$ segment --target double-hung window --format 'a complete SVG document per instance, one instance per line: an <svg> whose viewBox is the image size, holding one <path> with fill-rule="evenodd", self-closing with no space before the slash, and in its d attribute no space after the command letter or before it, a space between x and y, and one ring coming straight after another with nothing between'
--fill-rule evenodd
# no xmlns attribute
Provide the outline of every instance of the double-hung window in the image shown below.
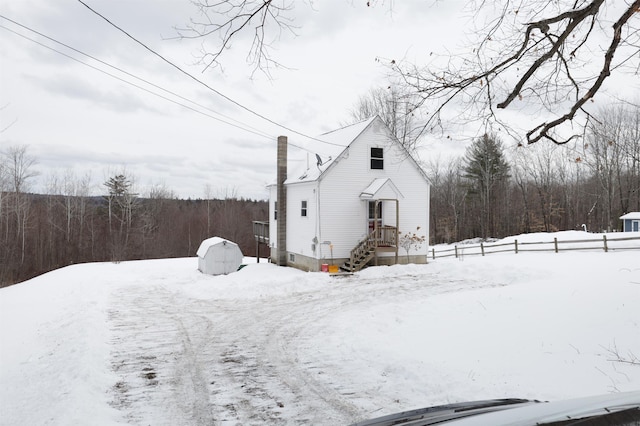
<svg viewBox="0 0 640 426"><path fill-rule="evenodd" d="M380 170L384 169L384 165L383 148L371 147L370 150L370 168Z"/></svg>
<svg viewBox="0 0 640 426"><path fill-rule="evenodd" d="M307 202L306 200L302 200L301 203L301 217L307 217Z"/></svg>

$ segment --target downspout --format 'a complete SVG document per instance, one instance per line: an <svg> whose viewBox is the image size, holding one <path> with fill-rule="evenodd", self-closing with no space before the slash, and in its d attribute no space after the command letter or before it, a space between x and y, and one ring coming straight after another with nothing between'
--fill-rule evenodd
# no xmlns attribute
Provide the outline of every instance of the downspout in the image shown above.
<svg viewBox="0 0 640 426"><path fill-rule="evenodd" d="M285 183L287 176L287 136L279 136L277 140L277 200L278 204L277 233L277 264L280 266L287 266L286 234L287 218L287 204Z"/></svg>

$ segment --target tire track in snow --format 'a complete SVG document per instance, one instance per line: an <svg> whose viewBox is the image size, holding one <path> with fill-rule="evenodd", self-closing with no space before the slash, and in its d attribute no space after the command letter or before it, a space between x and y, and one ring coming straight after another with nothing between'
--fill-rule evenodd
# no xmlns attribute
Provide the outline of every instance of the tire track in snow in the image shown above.
<svg viewBox="0 0 640 426"><path fill-rule="evenodd" d="M207 396L207 388L201 366L205 365L198 358L200 347L194 347L187 331L205 333L212 327L207 317L193 316L181 317L173 294L158 286L133 285L114 292L108 314L112 332L112 369L120 376L120 380L112 387L113 406L121 410L130 424L156 424L158 419L165 419L166 424L211 424L213 420L211 409Z"/></svg>
<svg viewBox="0 0 640 426"><path fill-rule="evenodd" d="M466 288L483 287L488 283L457 283L431 275L393 277L382 280L356 276L334 280L323 292L312 291L256 300L202 300L190 298L175 287L138 284L123 286L114 292L109 315L112 332L112 367L121 378L113 387L113 405L121 410L130 424L137 424L179 424L258 425L269 424L346 424L361 419L362 414L358 399L376 397L363 394L339 377L332 377L330 363L321 359L302 359L301 347L313 347L314 331L321 327L324 319L334 314L375 304L411 300Z"/></svg>

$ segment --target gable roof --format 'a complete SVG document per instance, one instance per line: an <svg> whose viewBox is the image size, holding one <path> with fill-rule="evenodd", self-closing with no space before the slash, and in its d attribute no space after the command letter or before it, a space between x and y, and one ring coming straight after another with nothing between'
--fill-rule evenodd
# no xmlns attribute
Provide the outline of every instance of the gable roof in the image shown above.
<svg viewBox="0 0 640 426"><path fill-rule="evenodd" d="M287 177L285 185L317 181L352 144L373 122L378 121L388 129L387 125L377 115L368 119L319 135L303 147L293 144L289 144L287 164ZM394 141L404 150L409 161L412 162L424 179L429 183L429 178L416 160L396 138L391 135ZM268 187L277 185L274 180Z"/></svg>
<svg viewBox="0 0 640 426"><path fill-rule="evenodd" d="M289 167L288 176L285 184L316 181L334 162L376 119L380 120L379 116L375 116L366 120L335 130L319 135L316 139L306 146L304 151L299 148L296 153L292 152L288 159L289 165L298 163L297 166Z"/></svg>
<svg viewBox="0 0 640 426"><path fill-rule="evenodd" d="M627 219L638 220L640 219L640 212L630 212L620 217L619 219L623 220Z"/></svg>
<svg viewBox="0 0 640 426"><path fill-rule="evenodd" d="M380 198L380 196L385 190L389 190L398 198L404 198L404 197L390 178L375 178L369 186L362 191L360 195L360 199L366 200Z"/></svg>

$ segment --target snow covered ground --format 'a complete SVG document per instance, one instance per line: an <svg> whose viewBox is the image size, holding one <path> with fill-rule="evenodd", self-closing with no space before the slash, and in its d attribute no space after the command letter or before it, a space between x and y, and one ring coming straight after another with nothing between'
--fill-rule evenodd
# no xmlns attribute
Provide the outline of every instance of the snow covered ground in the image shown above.
<svg viewBox="0 0 640 426"><path fill-rule="evenodd" d="M350 277L337 277L254 263L231 275L214 277L197 272L197 258L74 265L0 291L0 425L140 424L153 425L344 424L411 408L466 400L509 397L549 400L640 389L640 250L608 252L510 253L437 259L429 264L369 268ZM558 239L593 238L600 234L557 233ZM549 239L550 234L518 236L519 241Z"/></svg>

